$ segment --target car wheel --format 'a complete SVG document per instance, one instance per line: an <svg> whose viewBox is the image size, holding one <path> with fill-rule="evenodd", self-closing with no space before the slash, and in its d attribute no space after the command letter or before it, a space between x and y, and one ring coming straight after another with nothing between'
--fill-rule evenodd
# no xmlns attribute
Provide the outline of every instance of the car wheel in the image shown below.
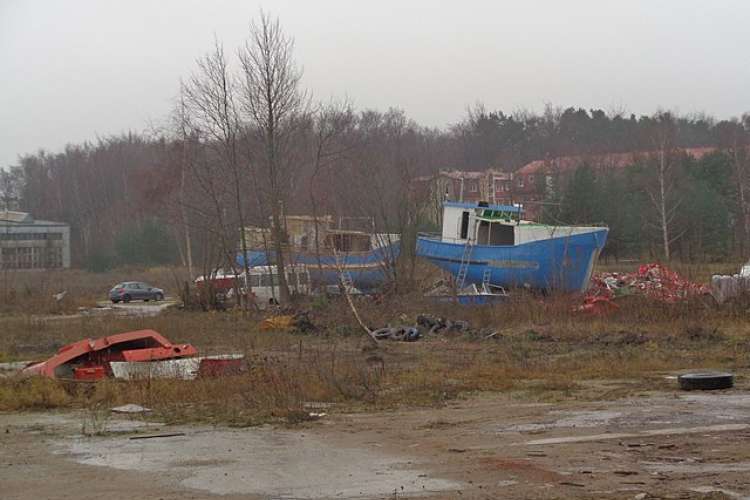
<svg viewBox="0 0 750 500"><path fill-rule="evenodd" d="M151 299L147 298L142 299L145 301L143 302L147 302Z"/></svg>
<svg viewBox="0 0 750 500"><path fill-rule="evenodd" d="M123 301L126 303L129 303L131 300L131 296L129 294L125 294L123 297Z"/></svg>
<svg viewBox="0 0 750 500"><path fill-rule="evenodd" d="M164 298L163 294L160 293L156 295L155 300L158 301L163 301L164 299Z"/></svg>
<svg viewBox="0 0 750 500"><path fill-rule="evenodd" d="M115 304L119 303L119 300L113 299L110 301Z"/></svg>

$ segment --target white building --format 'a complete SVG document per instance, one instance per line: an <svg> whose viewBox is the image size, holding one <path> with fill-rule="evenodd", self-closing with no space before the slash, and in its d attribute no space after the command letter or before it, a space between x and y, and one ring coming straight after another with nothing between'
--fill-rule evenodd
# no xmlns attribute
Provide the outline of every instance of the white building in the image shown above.
<svg viewBox="0 0 750 500"><path fill-rule="evenodd" d="M35 220L29 213L5 210L0 212L0 269L45 269L66 268L70 267L70 229L68 224L41 220Z"/></svg>

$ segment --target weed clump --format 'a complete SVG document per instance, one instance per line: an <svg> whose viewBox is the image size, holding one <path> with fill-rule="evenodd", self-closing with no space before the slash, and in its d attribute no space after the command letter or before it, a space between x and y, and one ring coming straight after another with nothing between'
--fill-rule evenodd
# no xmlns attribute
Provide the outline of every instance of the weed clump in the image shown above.
<svg viewBox="0 0 750 500"><path fill-rule="evenodd" d="M73 400L70 395L65 389L63 384L59 381L41 377L21 378L12 377L10 378L0 379L0 410L5 411L37 410L57 408L69 406Z"/></svg>

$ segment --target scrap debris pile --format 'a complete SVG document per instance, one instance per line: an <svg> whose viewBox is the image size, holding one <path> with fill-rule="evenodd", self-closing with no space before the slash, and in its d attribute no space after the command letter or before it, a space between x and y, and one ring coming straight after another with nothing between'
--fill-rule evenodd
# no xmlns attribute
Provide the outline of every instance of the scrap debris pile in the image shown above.
<svg viewBox="0 0 750 500"><path fill-rule="evenodd" d="M495 332L491 331L478 330L471 328L468 322L459 320L454 321L439 317L426 314L418 314L414 323L405 315L401 315L399 324L376 328L371 328L371 335L378 340L386 340L412 342L428 337L447 334L482 336L494 336ZM312 322L309 313L303 312L292 315L290 314L285 315L271 316L263 320L260 325L260 332L283 332L313 334L321 330Z"/></svg>
<svg viewBox="0 0 750 500"><path fill-rule="evenodd" d="M447 319L425 314L419 314L414 325L410 325L406 324L393 327L389 326L377 329L373 331L372 335L379 340L390 340L412 342L424 337L450 333L476 335L490 336L494 335L494 332L488 332L477 331L471 328L468 322L464 321L452 321Z"/></svg>
<svg viewBox="0 0 750 500"><path fill-rule="evenodd" d="M213 376L235 373L244 370L244 356L231 354L216 356L199 356L196 348L189 344L174 344L154 330L138 330L95 339L86 339L64 346L54 355L45 361L29 365L22 370L23 375L40 375L52 378L70 379L81 381L92 381L110 377L122 379L153 378L172 378L191 379L201 376Z"/></svg>
<svg viewBox="0 0 750 500"><path fill-rule="evenodd" d="M707 286L689 281L683 278L675 272L657 263L641 265L635 273L599 273L592 276L589 289L579 310L586 312L603 312L619 308L612 300L621 297L631 295L640 295L666 303L677 303L692 297L709 294L710 290Z"/></svg>
<svg viewBox="0 0 750 500"><path fill-rule="evenodd" d="M289 332L309 333L317 331L317 326L311 321L310 313L306 311L302 311L294 314L286 314L271 316L263 320L260 324L260 332L278 332L280 331Z"/></svg>

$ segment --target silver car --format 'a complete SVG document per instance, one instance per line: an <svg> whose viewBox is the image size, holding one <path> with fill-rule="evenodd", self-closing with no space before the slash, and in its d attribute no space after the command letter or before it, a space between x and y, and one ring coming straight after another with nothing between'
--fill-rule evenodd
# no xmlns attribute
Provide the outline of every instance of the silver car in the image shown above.
<svg viewBox="0 0 750 500"><path fill-rule="evenodd" d="M152 300L157 301L164 300L164 291L160 289L143 282L123 282L116 285L110 290L109 295L110 300L114 303L125 302L129 302L132 300L140 300L147 301Z"/></svg>

